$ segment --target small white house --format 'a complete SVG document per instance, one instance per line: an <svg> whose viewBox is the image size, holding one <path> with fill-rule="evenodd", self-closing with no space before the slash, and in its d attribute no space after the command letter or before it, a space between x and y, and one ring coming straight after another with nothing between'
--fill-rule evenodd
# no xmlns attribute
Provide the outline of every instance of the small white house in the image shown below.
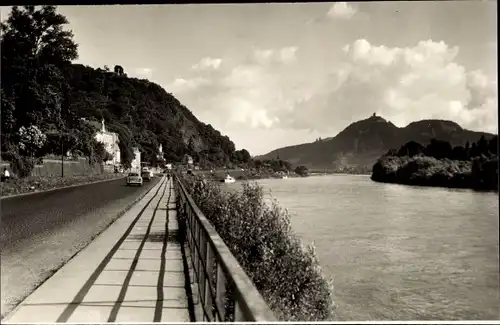
<svg viewBox="0 0 500 325"><path fill-rule="evenodd" d="M106 150L113 158L111 161L106 162L107 165L114 165L116 166L120 164L121 160L121 155L119 147L119 137L117 133L112 132L108 132L105 127L105 122L103 118L100 129L96 134L95 137L97 141L103 143Z"/></svg>

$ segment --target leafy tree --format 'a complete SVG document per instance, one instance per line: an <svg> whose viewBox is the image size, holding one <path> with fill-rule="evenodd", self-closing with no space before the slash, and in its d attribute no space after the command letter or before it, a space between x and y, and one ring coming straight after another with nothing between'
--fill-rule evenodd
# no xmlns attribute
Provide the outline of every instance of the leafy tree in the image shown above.
<svg viewBox="0 0 500 325"><path fill-rule="evenodd" d="M432 139L430 144L425 148L425 154L428 156L438 159L446 158L451 156L452 148L451 144L449 142L441 140L433 139Z"/></svg>
<svg viewBox="0 0 500 325"><path fill-rule="evenodd" d="M45 134L37 127L33 125L28 126L27 128L23 126L18 131L20 141L19 142L19 146L22 151L26 152L28 156L34 157L37 153L44 145L47 138Z"/></svg>
<svg viewBox="0 0 500 325"><path fill-rule="evenodd" d="M418 143L414 141L410 141L401 147L397 154L399 156L407 156L412 157L422 153L425 149L425 147Z"/></svg>
<svg viewBox="0 0 500 325"><path fill-rule="evenodd" d="M164 159L173 162L180 161L185 154L192 156L197 162L217 166L233 163L251 163L251 158L246 150L236 154L234 143L211 126L200 122L191 111L160 86L145 80L127 77L120 66L116 65L114 74L107 67L95 69L70 62L77 58L77 46L74 42L72 33L63 29L68 22L65 17L57 13L55 6L27 7L13 7L12 13L2 27L2 65L1 106L2 156L14 157L17 153L16 131L22 126L36 125L47 137L47 142L41 153L60 153L62 149L68 149L91 158L92 162L102 160L101 150L94 138L96 130L80 121L81 117L99 121L103 118L113 122L108 125L108 130L118 133L120 140L119 144L123 165L128 166L134 157L132 149L136 145L142 152L143 160L152 163L156 162L158 143L164 144Z"/></svg>
<svg viewBox="0 0 500 325"><path fill-rule="evenodd" d="M306 168L308 167L302 166L298 166L297 168L296 166L295 173L301 176L307 176L309 173L308 169Z"/></svg>
<svg viewBox="0 0 500 325"><path fill-rule="evenodd" d="M488 148L489 152L493 155L498 155L498 137L497 135L495 136L489 140L488 144Z"/></svg>
<svg viewBox="0 0 500 325"><path fill-rule="evenodd" d="M55 6L43 6L37 10L35 6L28 6L20 7L14 6L9 17L1 26L2 68L1 72L2 84L2 132L9 133L21 126L36 125L44 131L50 128L52 123L61 115L61 105L65 105L64 95L67 90L65 79L61 73L61 68L77 57L77 45L72 41L72 32L63 30L63 25L68 23L66 18L56 12ZM7 147L6 141L13 141L12 137L2 137L2 147ZM63 110L68 108L63 106Z"/></svg>
<svg viewBox="0 0 500 325"><path fill-rule="evenodd" d="M105 162L113 160L113 155L106 151L103 155L102 161L103 160Z"/></svg>

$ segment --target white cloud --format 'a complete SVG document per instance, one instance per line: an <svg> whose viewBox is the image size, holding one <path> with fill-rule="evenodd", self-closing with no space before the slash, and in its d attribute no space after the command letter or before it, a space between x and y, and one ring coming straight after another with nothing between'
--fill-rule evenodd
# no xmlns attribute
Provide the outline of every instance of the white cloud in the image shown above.
<svg viewBox="0 0 500 325"><path fill-rule="evenodd" d="M281 49L277 50L270 49L262 50L254 50L254 60L260 64L265 65L272 63L290 64L297 61L296 53L297 53L299 47L292 46L288 47L285 47Z"/></svg>
<svg viewBox="0 0 500 325"><path fill-rule="evenodd" d="M195 90L201 86L207 85L210 84L210 80L200 77L196 77L198 78L188 79L178 78L176 79L170 84L166 87L167 91L177 94L179 93L188 92Z"/></svg>
<svg viewBox="0 0 500 325"><path fill-rule="evenodd" d="M302 134L307 130L316 134L332 136L354 121L368 117L375 112L399 126L404 126L413 121L432 118L452 120L469 129L497 132L497 89L496 82L480 71L469 71L455 60L459 49L443 42L423 41L409 47L393 47L371 44L368 40L359 39L339 49L340 57L318 70L303 67L311 67L305 61L295 65L297 48L293 47L278 49L257 50L250 53L252 60L244 59L239 61L223 59L225 63L219 70L209 72L191 71L191 76L177 79L166 89L171 90L202 120L224 130L237 130L241 133L252 132L269 134L270 130L285 129ZM255 147L267 146L263 142Z"/></svg>
<svg viewBox="0 0 500 325"><path fill-rule="evenodd" d="M201 58L200 62L192 66L193 71L194 70L204 70L215 69L213 70L219 69L220 66L222 62L222 59L218 58L214 58L206 57L202 59Z"/></svg>
<svg viewBox="0 0 500 325"><path fill-rule="evenodd" d="M349 4L345 2L335 2L330 8L327 14L327 16L332 17L330 18L345 19L350 19L355 15L357 11L354 7Z"/></svg>
<svg viewBox="0 0 500 325"><path fill-rule="evenodd" d="M133 74L134 73L140 78L150 79L152 77L152 73L153 73L152 69L148 68L137 68L133 70Z"/></svg>
<svg viewBox="0 0 500 325"><path fill-rule="evenodd" d="M319 130L340 128L351 121L367 117L374 111L400 126L404 126L413 121L432 118L453 120L466 128L493 132L497 132L497 105L498 101L496 81L490 80L482 71L467 71L465 67L455 61L459 51L458 47L449 47L445 42L422 41L412 47L401 48L370 44L367 40L361 39L343 47L344 59L343 66L336 71L334 79L325 81L324 87L330 92L313 95L310 99L296 102L293 119L287 112L291 125L297 128L310 128Z"/></svg>
<svg viewBox="0 0 500 325"><path fill-rule="evenodd" d="M301 79L300 75L295 79L290 77L294 70L289 67L297 60L296 53L299 48L291 46L279 49L262 49L254 50L250 59L243 62L235 62L233 66L229 66L229 62L215 73L206 74L199 71L190 78L184 79L180 78L171 83L167 88L175 94L179 94L182 101L192 108L199 118L215 125L219 125L224 128L228 128L238 126L244 128L270 128L278 124L279 119L275 111L290 109L294 98L289 98L291 94L285 95L284 90L293 86L293 82Z"/></svg>

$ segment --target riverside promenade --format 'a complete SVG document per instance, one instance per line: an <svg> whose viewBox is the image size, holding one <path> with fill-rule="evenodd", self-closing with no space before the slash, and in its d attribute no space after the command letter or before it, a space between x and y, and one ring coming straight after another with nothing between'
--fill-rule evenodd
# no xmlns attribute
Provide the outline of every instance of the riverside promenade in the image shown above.
<svg viewBox="0 0 500 325"><path fill-rule="evenodd" d="M236 260L213 227L203 215L176 176L169 180L163 175L161 180L136 204L85 247L31 294L3 319L2 323L95 323L234 321L275 321L274 316Z"/></svg>

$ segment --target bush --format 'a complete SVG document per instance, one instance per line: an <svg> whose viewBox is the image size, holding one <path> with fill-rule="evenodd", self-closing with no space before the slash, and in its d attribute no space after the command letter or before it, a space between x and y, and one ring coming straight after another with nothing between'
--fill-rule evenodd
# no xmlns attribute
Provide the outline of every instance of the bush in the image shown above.
<svg viewBox="0 0 500 325"><path fill-rule="evenodd" d="M12 161L12 167L13 171L18 177L22 178L30 176L32 171L34 168L37 159L30 157L16 155Z"/></svg>
<svg viewBox="0 0 500 325"><path fill-rule="evenodd" d="M291 229L288 213L279 206L275 199L271 205L266 204L262 188L256 184L243 183L241 192L224 193L216 183L204 182L197 176L180 176L193 198L207 218L210 221L275 314L281 321L320 321L332 319L335 307L332 295L332 284L323 277L319 263L312 245L304 249L300 240Z"/></svg>

